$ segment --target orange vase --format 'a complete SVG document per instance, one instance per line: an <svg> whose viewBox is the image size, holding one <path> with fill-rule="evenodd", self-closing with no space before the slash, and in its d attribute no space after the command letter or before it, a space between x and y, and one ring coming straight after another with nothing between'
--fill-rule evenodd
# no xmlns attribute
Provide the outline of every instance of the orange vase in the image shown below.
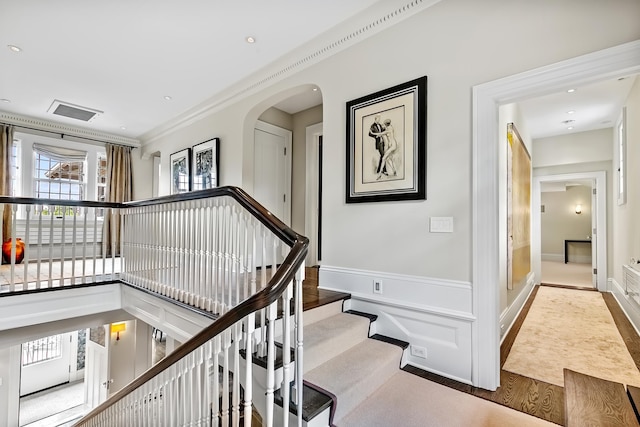
<svg viewBox="0 0 640 427"><path fill-rule="evenodd" d="M3 263L10 264L11 260L12 242L10 238L3 243L2 248L2 255ZM15 259L15 263L19 264L23 261L25 244L20 238L16 239Z"/></svg>

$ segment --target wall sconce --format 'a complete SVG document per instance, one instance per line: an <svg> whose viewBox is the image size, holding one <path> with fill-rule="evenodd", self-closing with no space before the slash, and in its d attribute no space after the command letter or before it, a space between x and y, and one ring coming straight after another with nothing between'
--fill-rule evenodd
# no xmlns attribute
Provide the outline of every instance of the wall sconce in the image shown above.
<svg viewBox="0 0 640 427"><path fill-rule="evenodd" d="M121 323L117 323L111 324L111 334L115 333L117 334L116 339L117 342L120 338L118 333L125 331L126 329L126 323L122 322Z"/></svg>
<svg viewBox="0 0 640 427"><path fill-rule="evenodd" d="M577 204L575 208L575 213L577 214L581 214L582 212L582 206L579 204Z"/></svg>

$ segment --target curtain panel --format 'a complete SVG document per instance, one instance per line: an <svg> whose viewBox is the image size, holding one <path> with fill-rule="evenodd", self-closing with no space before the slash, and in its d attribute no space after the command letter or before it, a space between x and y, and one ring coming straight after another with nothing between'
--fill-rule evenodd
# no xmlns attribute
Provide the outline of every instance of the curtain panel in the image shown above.
<svg viewBox="0 0 640 427"><path fill-rule="evenodd" d="M9 125L0 125L0 195L5 196L12 196L12 181L11 177L12 167L12 147L14 135L14 127ZM2 217L2 240L5 241L11 238L11 212L9 206L4 206Z"/></svg>
<svg viewBox="0 0 640 427"><path fill-rule="evenodd" d="M120 146L111 144L106 144L107 165L106 178L106 202L116 202L121 203L131 201L133 197L132 182L131 147ZM119 212L109 212L108 209L105 213L104 224L104 235L105 248L107 256L116 255L120 255L120 235L121 217Z"/></svg>

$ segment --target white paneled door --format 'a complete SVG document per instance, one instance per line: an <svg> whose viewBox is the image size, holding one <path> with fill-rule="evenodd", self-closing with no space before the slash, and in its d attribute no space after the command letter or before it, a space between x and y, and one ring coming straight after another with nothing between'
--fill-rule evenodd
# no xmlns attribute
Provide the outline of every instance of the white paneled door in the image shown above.
<svg viewBox="0 0 640 427"><path fill-rule="evenodd" d="M292 132L260 121L255 126L254 167L254 198L287 225L291 225L291 144Z"/></svg>

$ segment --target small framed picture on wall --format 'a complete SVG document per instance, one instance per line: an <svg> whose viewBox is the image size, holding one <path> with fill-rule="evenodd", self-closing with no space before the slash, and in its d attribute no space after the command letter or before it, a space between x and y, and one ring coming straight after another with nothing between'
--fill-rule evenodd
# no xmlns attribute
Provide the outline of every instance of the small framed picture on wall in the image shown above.
<svg viewBox="0 0 640 427"><path fill-rule="evenodd" d="M208 189L218 187L219 183L219 158L218 154L219 148L219 138L214 138L196 145L192 147L192 190L199 190Z"/></svg>
<svg viewBox="0 0 640 427"><path fill-rule="evenodd" d="M190 155L191 149L187 148L170 155L170 167L171 175L170 194L178 194L187 192L191 190L190 169Z"/></svg>

